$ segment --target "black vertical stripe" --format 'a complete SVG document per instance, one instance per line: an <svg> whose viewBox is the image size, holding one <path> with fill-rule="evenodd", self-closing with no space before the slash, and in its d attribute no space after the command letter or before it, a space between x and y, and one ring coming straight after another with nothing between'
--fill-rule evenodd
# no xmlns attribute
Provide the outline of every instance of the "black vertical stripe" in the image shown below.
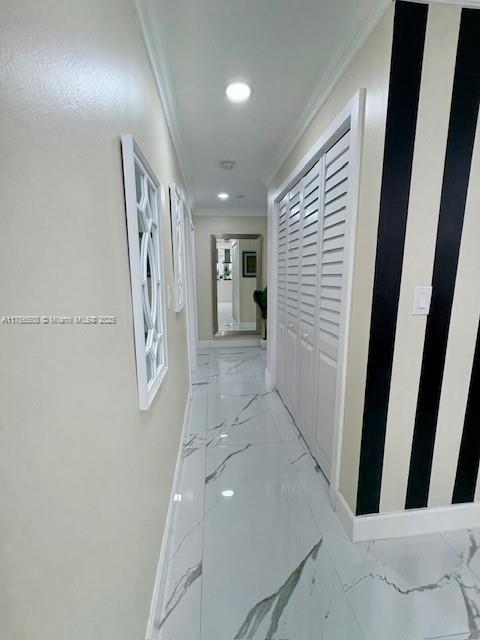
<svg viewBox="0 0 480 640"><path fill-rule="evenodd" d="M470 502L474 500L475 491L480 459L480 325L479 325L477 337L468 397L463 432L458 461L452 501L454 503Z"/></svg>
<svg viewBox="0 0 480 640"><path fill-rule="evenodd" d="M433 289L430 312L427 321L408 482L406 508L415 508L427 506L436 429L452 305L471 163L478 113L480 93L480 11L472 9L462 9L445 160L432 282Z"/></svg>
<svg viewBox="0 0 480 640"><path fill-rule="evenodd" d="M377 512L379 508L389 391L390 387L405 237L413 156L428 6L424 4L401 2L396 4L395 11L382 180L369 347L357 500L357 515Z"/></svg>

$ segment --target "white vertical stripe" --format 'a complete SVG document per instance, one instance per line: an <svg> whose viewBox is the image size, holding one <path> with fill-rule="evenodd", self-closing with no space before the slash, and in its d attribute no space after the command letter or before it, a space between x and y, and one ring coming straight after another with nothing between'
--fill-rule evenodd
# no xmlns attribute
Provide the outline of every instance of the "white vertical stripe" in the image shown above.
<svg viewBox="0 0 480 640"><path fill-rule="evenodd" d="M464 221L447 347L445 367L440 401L428 506L443 506L451 503L457 463L462 434L477 332L480 309L480 253L479 249L480 229L480 183L478 179L480 175L480 132L477 128Z"/></svg>
<svg viewBox="0 0 480 640"><path fill-rule="evenodd" d="M429 8L420 93L403 265L387 423L380 505L380 511L403 510L405 501L426 323L426 316L412 316L414 286L431 284L448 126L461 9L457 7L437 5Z"/></svg>
<svg viewBox="0 0 480 640"><path fill-rule="evenodd" d="M368 355L368 345L375 262L376 236L378 225L381 179L382 173L391 54L393 33L394 3L336 89L342 99L360 86L367 87L358 202L358 221L356 226L349 336L346 378L339 491L353 512L356 506L365 386ZM338 108L338 94L327 109Z"/></svg>

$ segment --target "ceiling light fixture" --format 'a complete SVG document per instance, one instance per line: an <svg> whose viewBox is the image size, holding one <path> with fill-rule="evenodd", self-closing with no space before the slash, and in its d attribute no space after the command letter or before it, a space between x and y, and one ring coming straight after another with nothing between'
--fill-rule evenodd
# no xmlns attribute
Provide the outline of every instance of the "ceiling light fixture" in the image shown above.
<svg viewBox="0 0 480 640"><path fill-rule="evenodd" d="M220 164L221 168L225 170L233 170L234 166L235 166L235 162L230 160L224 160L220 162Z"/></svg>
<svg viewBox="0 0 480 640"><path fill-rule="evenodd" d="M220 192L222 193L218 193L217 197L221 200L227 200L229 198L229 194L224 192Z"/></svg>
<svg viewBox="0 0 480 640"><path fill-rule="evenodd" d="M234 491L231 489L226 489L221 492L222 496L227 497L231 497L234 495Z"/></svg>
<svg viewBox="0 0 480 640"><path fill-rule="evenodd" d="M226 88L225 92L228 98L231 102L238 103L244 102L250 98L251 94L251 89L249 85L243 82L231 82Z"/></svg>

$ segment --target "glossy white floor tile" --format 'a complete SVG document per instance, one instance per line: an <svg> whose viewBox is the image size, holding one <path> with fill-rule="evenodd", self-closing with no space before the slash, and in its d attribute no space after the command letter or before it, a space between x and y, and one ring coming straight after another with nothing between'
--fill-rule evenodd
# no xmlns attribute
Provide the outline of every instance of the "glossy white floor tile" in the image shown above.
<svg viewBox="0 0 480 640"><path fill-rule="evenodd" d="M329 503L327 482L316 465L277 393L266 388L264 378L265 352L255 348L202 351L194 381L191 415L182 450L182 471L175 498L164 601L155 618L156 636L163 640L230 640L244 638L287 640L457 640L480 638L480 530L356 544L351 544Z"/></svg>

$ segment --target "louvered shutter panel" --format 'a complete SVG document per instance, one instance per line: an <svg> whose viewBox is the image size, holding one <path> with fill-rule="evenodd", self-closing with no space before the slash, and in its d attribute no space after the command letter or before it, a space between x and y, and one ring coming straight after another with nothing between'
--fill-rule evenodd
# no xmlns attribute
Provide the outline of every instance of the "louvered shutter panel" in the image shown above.
<svg viewBox="0 0 480 640"><path fill-rule="evenodd" d="M324 344L324 351L336 360L338 353L341 314L344 292L344 261L346 222L350 167L349 160L349 152L350 134L346 133L325 155L324 177L323 214L320 251L320 269L318 323L318 332L319 338Z"/></svg>
<svg viewBox="0 0 480 640"><path fill-rule="evenodd" d="M314 454L327 478L330 476L337 387L338 358L341 318L345 300L344 268L345 258L346 227L349 214L348 210L350 173L349 150L350 136L348 132L325 154L323 175L324 179L322 223L319 257L320 261L319 274L319 297L317 327L317 399Z"/></svg>
<svg viewBox="0 0 480 640"><path fill-rule="evenodd" d="M287 201L286 198L280 203L278 222L278 236L277 269L277 300L278 312L283 318L283 322L285 322L287 289L287 245L288 241L287 228Z"/></svg>
<svg viewBox="0 0 480 640"><path fill-rule="evenodd" d="M298 399L297 414L300 428L308 444L312 447L314 439L316 396L315 385L316 327L318 291L318 252L319 230L319 215L321 204L321 180L320 169L322 165L320 160L307 172L302 181L301 235L300 266L300 297L299 310L300 314L298 352Z"/></svg>
<svg viewBox="0 0 480 640"><path fill-rule="evenodd" d="M303 202L301 223L302 231L301 235L300 266L300 301L299 305L300 315L300 328L303 337L313 342L316 322L317 288L317 263L319 227L318 223L320 203L320 162L317 162L313 168L305 175L302 186L303 194Z"/></svg>
<svg viewBox="0 0 480 640"><path fill-rule="evenodd" d="M288 195L280 203L278 207L277 246L277 350L277 382L280 389L284 389L285 377L286 319L287 297L287 264L288 242Z"/></svg>
<svg viewBox="0 0 480 640"><path fill-rule="evenodd" d="M301 207L301 181L292 190L289 194L288 199L287 224L288 228L287 257L287 320L288 324L292 329L292 325L296 326L298 320L299 294L300 265L301 219L300 215Z"/></svg>

